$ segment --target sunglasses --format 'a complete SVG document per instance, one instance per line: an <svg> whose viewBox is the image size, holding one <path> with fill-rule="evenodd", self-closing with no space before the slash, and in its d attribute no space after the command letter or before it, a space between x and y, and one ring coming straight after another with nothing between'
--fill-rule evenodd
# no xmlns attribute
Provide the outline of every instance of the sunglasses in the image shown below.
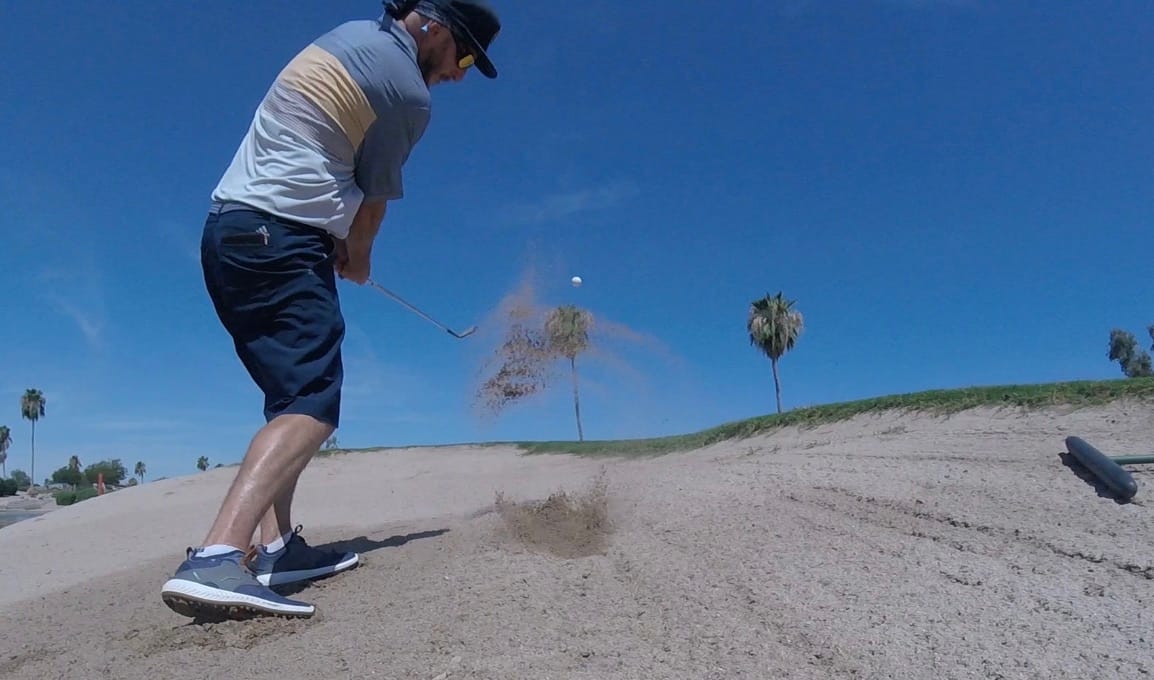
<svg viewBox="0 0 1154 680"><path fill-rule="evenodd" d="M475 55L467 49L462 46L468 43L455 31L451 31L457 50L457 59L458 67L462 70L466 70L474 65L476 61Z"/></svg>

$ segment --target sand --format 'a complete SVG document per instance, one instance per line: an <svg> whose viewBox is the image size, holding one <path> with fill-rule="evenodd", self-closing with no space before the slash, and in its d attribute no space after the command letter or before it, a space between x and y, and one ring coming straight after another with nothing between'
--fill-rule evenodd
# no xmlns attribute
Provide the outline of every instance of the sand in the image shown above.
<svg viewBox="0 0 1154 680"><path fill-rule="evenodd" d="M452 447L351 454L316 460L298 490L298 519L313 544L338 543L363 552L359 569L289 591L318 605L315 618L198 624L172 613L160 602L159 589L190 543L200 541L235 470L226 468L130 488L0 530L0 678L170 678L671 679L754 678L1138 678L1154 673L1154 615L1145 612L1154 595L1150 471L1134 467L1141 488L1133 503L1117 504L1063 463L1064 436L1079 434L1111 455L1148 454L1154 433L1151 405L1118 404L1102 408L1037 412L984 409L943 417L880 414L801 431L796 428L661 458L628 460L522 455L508 448Z"/></svg>

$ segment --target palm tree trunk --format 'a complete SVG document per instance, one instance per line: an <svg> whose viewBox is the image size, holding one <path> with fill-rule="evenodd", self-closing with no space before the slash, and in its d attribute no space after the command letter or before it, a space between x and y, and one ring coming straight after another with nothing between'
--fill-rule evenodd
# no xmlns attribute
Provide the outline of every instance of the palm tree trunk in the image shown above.
<svg viewBox="0 0 1154 680"><path fill-rule="evenodd" d="M777 364L777 359L771 361L775 387L777 406L777 411L779 414L782 412L780 383L779 378Z"/></svg>
<svg viewBox="0 0 1154 680"><path fill-rule="evenodd" d="M31 469L30 484L31 482L30 490L36 486L35 467L35 418L31 422L32 427L31 432Z"/></svg>
<svg viewBox="0 0 1154 680"><path fill-rule="evenodd" d="M575 363L575 356L570 357L571 363L571 369L573 381L573 391L575 408L575 412L579 441L583 441L583 431L581 421L579 401L578 390L578 378Z"/></svg>

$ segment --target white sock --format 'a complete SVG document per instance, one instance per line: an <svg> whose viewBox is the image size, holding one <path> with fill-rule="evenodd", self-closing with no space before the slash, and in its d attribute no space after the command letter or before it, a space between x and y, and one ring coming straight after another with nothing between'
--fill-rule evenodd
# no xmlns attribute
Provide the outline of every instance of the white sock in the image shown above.
<svg viewBox="0 0 1154 680"><path fill-rule="evenodd" d="M292 537L292 531L284 534L276 539L265 547L266 552L271 553L281 550Z"/></svg>
<svg viewBox="0 0 1154 680"><path fill-rule="evenodd" d="M232 546L221 544L216 544L214 545L206 546L201 548L196 552L196 556L203 557L211 557L237 551L241 549Z"/></svg>

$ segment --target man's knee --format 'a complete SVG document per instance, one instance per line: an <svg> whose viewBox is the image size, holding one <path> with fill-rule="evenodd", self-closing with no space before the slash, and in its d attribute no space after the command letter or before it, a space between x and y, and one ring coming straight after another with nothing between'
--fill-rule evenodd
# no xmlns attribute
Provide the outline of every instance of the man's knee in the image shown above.
<svg viewBox="0 0 1154 680"><path fill-rule="evenodd" d="M278 399L266 399L266 404L264 412L266 421L271 422L278 418L286 416L301 416L306 417L314 424L312 430L327 432L323 437L328 438L339 427L340 413L340 395L338 390L335 394L311 395L304 397L286 397Z"/></svg>
<svg viewBox="0 0 1154 680"><path fill-rule="evenodd" d="M268 421L269 425L293 429L298 435L325 440L331 437L337 428L334 424L325 419L319 418L309 413L289 409L270 417Z"/></svg>

